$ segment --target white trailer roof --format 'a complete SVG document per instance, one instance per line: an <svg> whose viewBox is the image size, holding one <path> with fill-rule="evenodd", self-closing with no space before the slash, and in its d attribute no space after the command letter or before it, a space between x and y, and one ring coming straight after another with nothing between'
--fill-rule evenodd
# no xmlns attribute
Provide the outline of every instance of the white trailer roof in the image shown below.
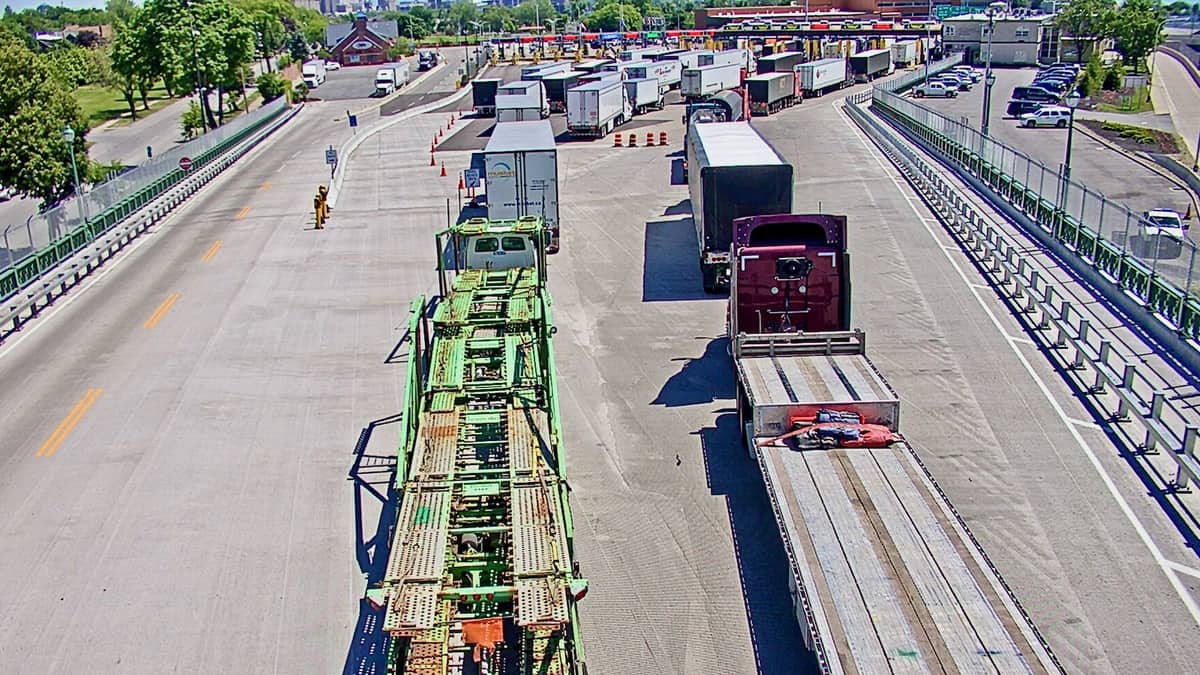
<svg viewBox="0 0 1200 675"><path fill-rule="evenodd" d="M880 49L858 52L852 55L852 57L868 57L884 53L890 53L890 48L888 49Z"/></svg>
<svg viewBox="0 0 1200 675"><path fill-rule="evenodd" d="M541 85L541 81L516 81L503 84L498 88L498 92L511 93L525 93L530 89Z"/></svg>
<svg viewBox="0 0 1200 675"><path fill-rule="evenodd" d="M746 122L703 123L695 125L689 130L689 134L695 134L709 167L732 166L778 165L785 163L774 149Z"/></svg>
<svg viewBox="0 0 1200 675"><path fill-rule="evenodd" d="M504 152L553 150L556 146L554 135L550 120L504 122L498 123L494 126L491 137L485 148L485 153Z"/></svg>
<svg viewBox="0 0 1200 675"><path fill-rule="evenodd" d="M792 57L801 54L800 52L791 51L787 51L761 57L760 56L759 61L773 61L788 57Z"/></svg>
<svg viewBox="0 0 1200 675"><path fill-rule="evenodd" d="M622 80L614 78L605 78L597 81L591 81L576 87L570 89L569 92L586 91L606 91L609 89L622 86Z"/></svg>
<svg viewBox="0 0 1200 675"><path fill-rule="evenodd" d="M548 75L542 78L543 83L548 80L566 79L573 76L576 77L580 77L586 75L587 73L583 71L568 70L568 71Z"/></svg>
<svg viewBox="0 0 1200 675"><path fill-rule="evenodd" d="M539 95L532 93L516 94L497 95L495 99L495 104L498 109L520 109L524 108L535 109L542 107L542 100Z"/></svg>
<svg viewBox="0 0 1200 675"><path fill-rule="evenodd" d="M794 77L794 73L781 71L779 72L773 72L751 76L746 78L746 81L769 81L775 79Z"/></svg>

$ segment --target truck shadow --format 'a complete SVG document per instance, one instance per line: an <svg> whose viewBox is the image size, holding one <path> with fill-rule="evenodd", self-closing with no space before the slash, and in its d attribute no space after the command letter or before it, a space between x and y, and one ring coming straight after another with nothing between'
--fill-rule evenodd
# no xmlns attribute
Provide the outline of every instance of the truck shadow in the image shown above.
<svg viewBox="0 0 1200 675"><path fill-rule="evenodd" d="M377 586L384 578L390 546L391 530L399 504L399 493L395 488L396 456L371 454L366 450L377 427L400 423L402 418L399 414L371 422L362 429L354 450L354 459L348 476L354 485L354 500L356 531L355 550L357 563L368 587ZM385 611L374 607L364 598L359 601L359 615L348 649L343 669L343 675L383 674L387 672L387 658L388 634L382 630Z"/></svg>
<svg viewBox="0 0 1200 675"><path fill-rule="evenodd" d="M716 418L714 426L702 428L699 432L705 465L706 478L711 494L725 498L757 673L819 673L815 656L803 648L804 639L792 607L788 579L790 572L771 507L756 464L746 454L739 441L737 413L725 409Z"/></svg>
<svg viewBox="0 0 1200 675"><path fill-rule="evenodd" d="M651 302L714 299L704 292L698 257L698 246L691 217L668 220L649 221L645 222L642 302Z"/></svg>
<svg viewBox="0 0 1200 675"><path fill-rule="evenodd" d="M728 352L728 340L724 335L716 338L695 338L699 340L709 339L703 354L696 358L681 358L672 360L684 362L682 368L666 381L651 404L674 407L711 403L715 401L733 399L736 394L734 383L735 376Z"/></svg>

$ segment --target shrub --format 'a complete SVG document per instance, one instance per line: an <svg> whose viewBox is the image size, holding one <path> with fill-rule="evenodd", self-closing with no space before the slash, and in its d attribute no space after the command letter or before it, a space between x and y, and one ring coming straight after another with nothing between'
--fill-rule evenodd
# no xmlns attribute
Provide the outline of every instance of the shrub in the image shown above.
<svg viewBox="0 0 1200 675"><path fill-rule="evenodd" d="M196 136L198 131L203 128L203 113L199 104L196 100L189 103L189 108L181 116L181 130L184 140L190 140Z"/></svg>
<svg viewBox="0 0 1200 675"><path fill-rule="evenodd" d="M1152 130L1146 128L1106 121L1101 125L1104 130L1116 132L1123 138L1127 138L1141 145L1151 145L1157 143L1157 139Z"/></svg>
<svg viewBox="0 0 1200 675"><path fill-rule="evenodd" d="M292 103L295 103L305 101L309 92L309 86L304 82L299 82L292 87L291 97L290 99Z"/></svg>
<svg viewBox="0 0 1200 675"><path fill-rule="evenodd" d="M263 73L256 79L256 86L265 103L275 100L285 94L285 80L274 73Z"/></svg>
<svg viewBox="0 0 1200 675"><path fill-rule="evenodd" d="M1107 69L1104 75L1102 86L1104 90L1116 90L1121 89L1124 83L1125 68L1120 62L1116 62Z"/></svg>

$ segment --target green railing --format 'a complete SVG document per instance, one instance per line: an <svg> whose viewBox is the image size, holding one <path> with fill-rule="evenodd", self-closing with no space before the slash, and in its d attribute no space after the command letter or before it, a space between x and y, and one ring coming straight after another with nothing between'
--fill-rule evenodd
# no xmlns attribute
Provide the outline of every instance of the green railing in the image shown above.
<svg viewBox="0 0 1200 675"><path fill-rule="evenodd" d="M1048 232L1064 246L1121 287L1143 301L1149 309L1169 321L1187 338L1200 339L1200 300L1193 293L1198 247L1190 240L1179 241L1168 237L1144 234L1147 221L1123 204L1111 200L1079 183L1065 180L1060 172L982 134L975 129L886 90L875 88L871 93L872 107L951 161L958 164Z"/></svg>
<svg viewBox="0 0 1200 675"><path fill-rule="evenodd" d="M286 100L280 99L188 143L180 145L124 174L97 186L81 198L70 199L22 224L9 224L3 231L3 247L0 251L0 299L7 299L88 244L192 174L214 161L228 150L241 143L280 116L287 108ZM191 158L191 170L185 171L179 167L179 160L184 157Z"/></svg>

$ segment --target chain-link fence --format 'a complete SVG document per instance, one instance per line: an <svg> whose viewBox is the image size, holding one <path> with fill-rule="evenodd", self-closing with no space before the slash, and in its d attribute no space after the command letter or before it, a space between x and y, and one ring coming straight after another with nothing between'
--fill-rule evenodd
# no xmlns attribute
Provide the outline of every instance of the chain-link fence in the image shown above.
<svg viewBox="0 0 1200 675"><path fill-rule="evenodd" d="M279 115L289 105L283 97L203 135L199 138L172 148L130 170L94 187L81 196L68 199L44 212L32 214L24 223L10 223L4 228L2 238L4 249L0 254L0 296L7 295L11 287L42 271L84 245L94 237L152 199L186 174L179 163L182 158L189 157L193 171L222 153L228 146L241 141L246 135ZM33 267L19 275L13 273L17 267Z"/></svg>
<svg viewBox="0 0 1200 675"><path fill-rule="evenodd" d="M873 92L873 104L919 133L939 151L957 160L1032 217L1034 221L1124 285L1145 298L1160 311L1175 319L1189 320L1186 306L1197 284L1197 245L1176 232L1166 233L1138 212L1064 176L1063 165L1051 167L985 135L964 121L951 119L902 96L877 88Z"/></svg>

